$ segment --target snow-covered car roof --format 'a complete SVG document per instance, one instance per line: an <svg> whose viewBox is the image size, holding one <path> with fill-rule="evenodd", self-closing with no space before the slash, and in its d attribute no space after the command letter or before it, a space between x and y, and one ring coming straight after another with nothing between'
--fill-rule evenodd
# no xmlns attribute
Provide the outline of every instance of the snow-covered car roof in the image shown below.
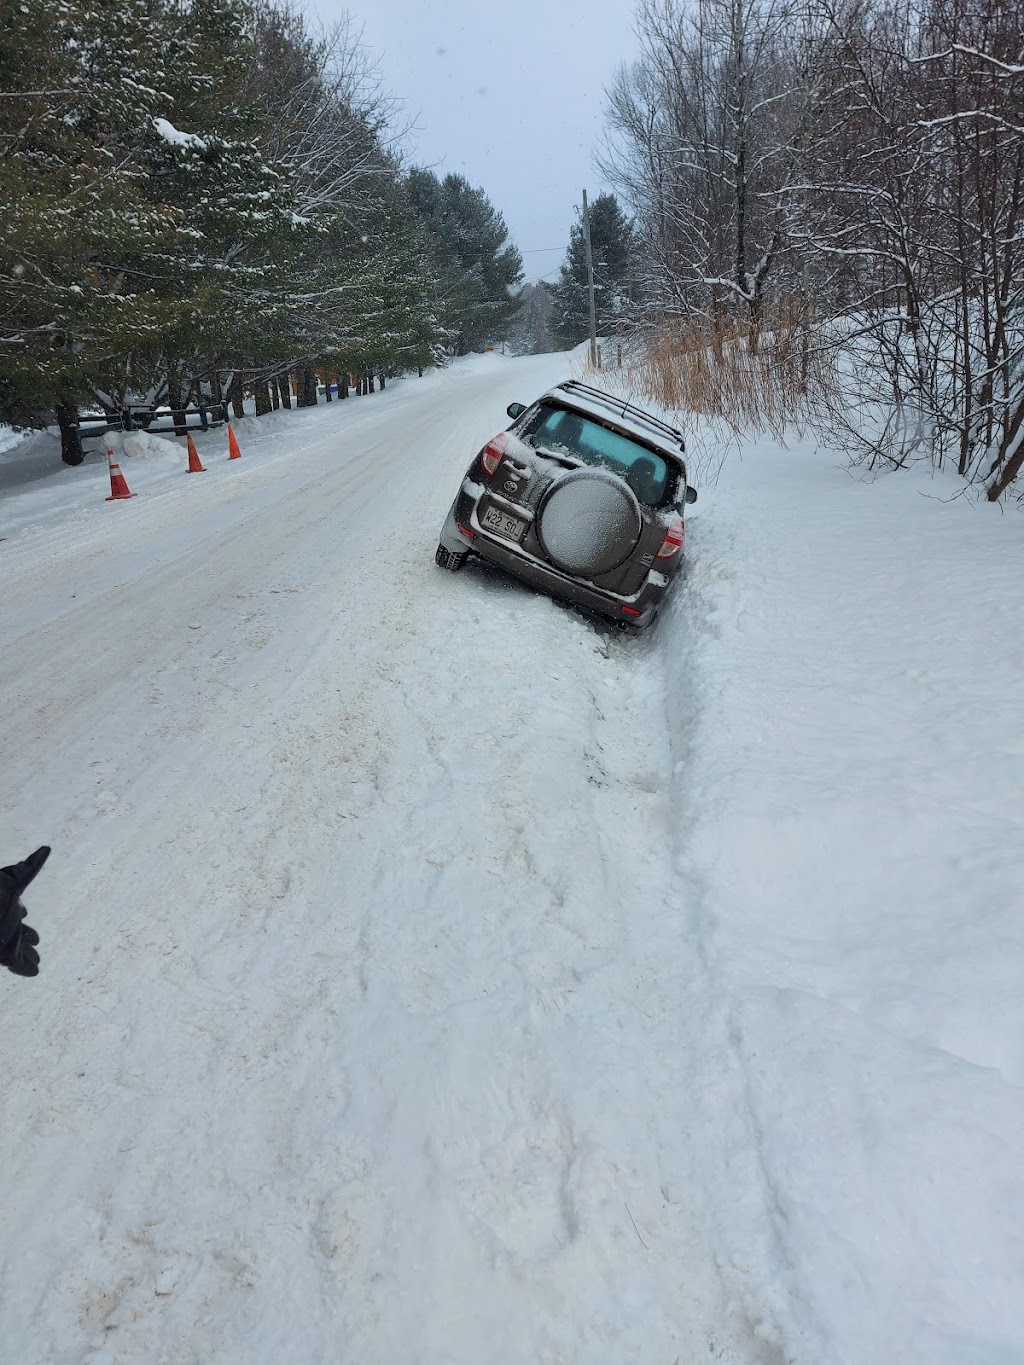
<svg viewBox="0 0 1024 1365"><path fill-rule="evenodd" d="M625 434L631 434L656 447L685 470L685 463L682 457L685 449L685 440L682 432L623 399L609 394L576 380L568 380L547 391L539 400L554 399L604 423L611 421Z"/></svg>

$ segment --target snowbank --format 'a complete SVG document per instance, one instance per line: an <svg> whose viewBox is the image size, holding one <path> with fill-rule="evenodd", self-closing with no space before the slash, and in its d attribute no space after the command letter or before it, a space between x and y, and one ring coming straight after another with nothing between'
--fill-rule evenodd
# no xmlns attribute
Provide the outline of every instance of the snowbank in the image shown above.
<svg viewBox="0 0 1024 1365"><path fill-rule="evenodd" d="M765 1225L734 1228L720 1248L729 1257L744 1236L761 1251L738 1279L788 1287L793 1312L784 1340L795 1358L821 1365L871 1361L1018 1362L1024 1349L1024 1179L1018 1141L1024 1126L1024 1001L1019 913L1024 897L1024 762L1018 710L1024 667L1024 609L1012 588L1024 562L1024 518L951 497L956 487L907 474L870 482L851 479L832 455L764 442L726 463L717 488L704 491L690 523L689 574L662 627L661 647L678 680L668 695L680 809L678 869L714 1003L731 1043L738 1118L755 1154Z"/></svg>
<svg viewBox="0 0 1024 1365"><path fill-rule="evenodd" d="M8 451L25 440L29 434L25 431L13 429L5 424L0 423L0 453Z"/></svg>

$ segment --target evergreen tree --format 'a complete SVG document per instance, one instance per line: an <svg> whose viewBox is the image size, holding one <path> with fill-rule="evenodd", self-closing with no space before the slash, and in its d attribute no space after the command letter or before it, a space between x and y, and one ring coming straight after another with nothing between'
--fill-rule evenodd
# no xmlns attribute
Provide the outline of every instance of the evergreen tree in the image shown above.
<svg viewBox="0 0 1024 1365"><path fill-rule="evenodd" d="M604 192L589 205L589 210L598 334L607 335L621 330L630 317L631 276L634 239L632 222L622 213L615 195ZM567 348L577 345L589 336L589 300L585 237L582 218L572 226L565 262L561 267L559 280L552 288L554 303L552 330L557 339Z"/></svg>
<svg viewBox="0 0 1024 1365"><path fill-rule="evenodd" d="M399 183L385 187L374 207L362 213L356 226L339 221L321 245L316 261L308 263L304 286L311 292L294 295L297 325L291 339L291 353L315 357L327 368L361 374L392 374L431 363L442 336L433 310L439 284L431 266L430 244L421 222L411 208Z"/></svg>
<svg viewBox="0 0 1024 1365"><path fill-rule="evenodd" d="M0 248L0 417L27 425L55 406L70 411L89 394L92 381L115 354L155 342L164 318L146 275L124 268L125 257L155 259L182 230L175 211L145 195L137 156L143 139L161 105L170 60L174 60L173 36L141 0L98 10L76 0L64 0L56 7L44 0L24 0L7 14L0 44L0 185L5 230Z"/></svg>
<svg viewBox="0 0 1024 1365"><path fill-rule="evenodd" d="M282 325L287 300L279 296L277 273L302 246L308 224L295 213L296 194L290 170L275 142L273 119L253 88L253 73L260 61L259 35L245 0L215 0L200 6L168 0L176 21L176 41L189 58L175 63L166 89L173 118L153 118L144 143L145 185L155 201L175 205L184 229L174 248L138 264L148 270L160 295L166 299L170 316L154 360L174 407L201 378L209 378L217 389L216 373L244 369L261 336ZM137 382L140 365L136 356L133 374Z"/></svg>
<svg viewBox="0 0 1024 1365"><path fill-rule="evenodd" d="M288 177L296 205L289 242L278 242L266 301L253 311L264 350L254 352L256 370L265 374L293 368L384 374L431 362L439 337L434 298L438 289L427 231L408 200L387 141L388 102L376 85L369 65L346 23L324 34L310 34L300 12L269 9L259 15L259 68L254 78L273 130L273 140Z"/></svg>
<svg viewBox="0 0 1024 1365"><path fill-rule="evenodd" d="M97 398L109 407L166 397L174 408L232 376L232 402L241 403L241 379L269 403L268 380L301 369L308 389L314 368L345 363L379 375L429 363L446 340L472 344L497 331L515 306L508 289L519 277L519 259L500 219L479 191L450 176L432 222L420 211L388 145L388 108L357 38L344 24L325 34L310 32L301 13L263 0L18 0L0 36L0 418L22 426L60 420L68 460L77 406Z"/></svg>
<svg viewBox="0 0 1024 1365"><path fill-rule="evenodd" d="M456 354L462 355L491 341L504 338L518 304L512 291L522 279L522 258L516 247L508 242L508 231L502 215L492 205L482 189L472 187L464 177L451 174L441 181L429 170L413 169L405 179L411 202L428 227L433 243L433 254L441 285L440 315Z"/></svg>

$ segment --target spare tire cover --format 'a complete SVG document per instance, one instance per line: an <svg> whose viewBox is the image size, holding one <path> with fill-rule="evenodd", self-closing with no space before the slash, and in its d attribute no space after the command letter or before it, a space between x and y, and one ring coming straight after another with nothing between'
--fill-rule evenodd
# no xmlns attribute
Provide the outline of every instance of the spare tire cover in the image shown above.
<svg viewBox="0 0 1024 1365"><path fill-rule="evenodd" d="M625 483L614 474L587 469L574 471L557 480L546 495L539 510L537 533L546 555L558 567L571 574L592 577L607 573L624 563L636 546L643 525L637 499Z"/></svg>

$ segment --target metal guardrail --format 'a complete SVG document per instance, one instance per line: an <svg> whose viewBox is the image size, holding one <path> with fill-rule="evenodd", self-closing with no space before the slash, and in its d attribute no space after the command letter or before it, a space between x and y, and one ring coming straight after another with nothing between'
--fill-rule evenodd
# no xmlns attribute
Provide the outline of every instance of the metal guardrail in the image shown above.
<svg viewBox="0 0 1024 1365"><path fill-rule="evenodd" d="M84 417L70 429L72 440L80 457L84 458L83 440L101 437L112 431L130 432L135 430L182 435L192 430L206 431L225 424L230 420L229 403L224 403L172 409L165 406L154 408L126 404L117 415L105 414L94 418Z"/></svg>

